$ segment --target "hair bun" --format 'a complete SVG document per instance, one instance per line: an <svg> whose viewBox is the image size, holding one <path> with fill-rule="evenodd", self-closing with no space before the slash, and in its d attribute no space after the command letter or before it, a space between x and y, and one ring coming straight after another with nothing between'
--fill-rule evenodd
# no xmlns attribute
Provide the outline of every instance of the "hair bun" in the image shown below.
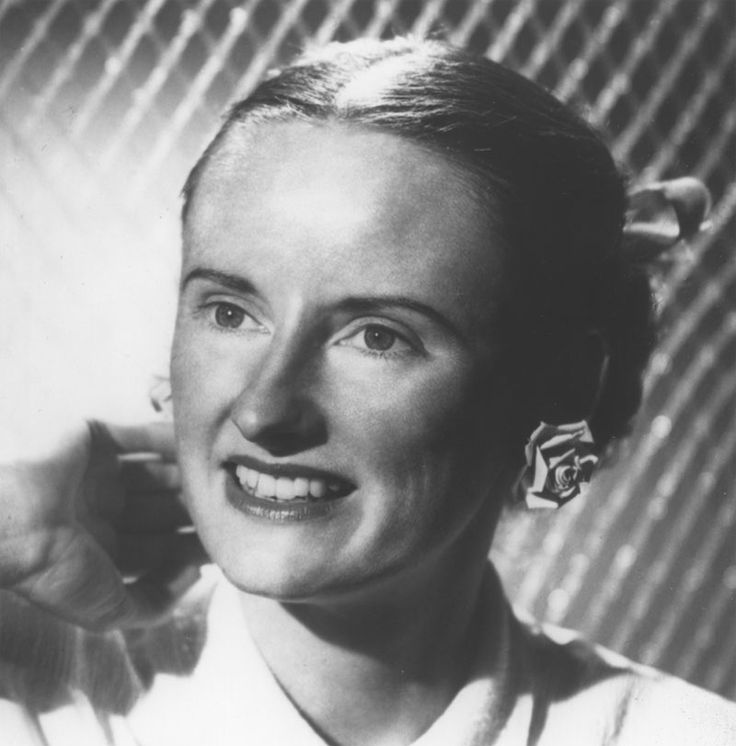
<svg viewBox="0 0 736 746"><path fill-rule="evenodd" d="M632 261L642 263L653 261L683 240L687 240L709 226L705 221L711 206L710 192L700 180L692 177L684 177L675 179L651 183L630 191L628 197L627 221L624 230L624 251Z"/></svg>

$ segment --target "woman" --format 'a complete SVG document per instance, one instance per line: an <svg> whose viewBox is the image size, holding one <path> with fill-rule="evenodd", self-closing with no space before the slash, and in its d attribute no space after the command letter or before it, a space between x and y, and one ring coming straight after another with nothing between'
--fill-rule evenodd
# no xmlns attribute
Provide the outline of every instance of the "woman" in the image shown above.
<svg viewBox="0 0 736 746"><path fill-rule="evenodd" d="M184 501L204 547L225 578L197 582L169 613L161 612L191 583L200 548L171 496L173 447L166 429L102 427L51 437L46 453L8 466L0 560L2 585L82 626L117 630L104 635L83 635L74 625L45 626L36 633L75 647L71 662L46 660L23 647L23 630L6 642L3 716L14 743L219 744L727 744L736 738L734 707L709 694L564 636L516 622L486 557L503 504L514 495L532 505L560 505L583 491L598 458L626 428L640 398L640 376L652 343L651 302L646 275L621 251L625 187L608 151L595 133L542 89L499 66L436 42L399 40L330 46L273 75L234 109L188 178L184 193L182 283L171 365L174 419ZM140 581L127 589L103 548ZM116 454L158 452L164 463L126 457L118 473Z"/></svg>

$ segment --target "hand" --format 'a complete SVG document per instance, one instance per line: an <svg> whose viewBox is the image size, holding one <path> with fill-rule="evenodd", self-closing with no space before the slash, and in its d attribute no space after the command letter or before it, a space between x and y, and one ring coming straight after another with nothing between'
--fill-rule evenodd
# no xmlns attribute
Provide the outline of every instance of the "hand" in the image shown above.
<svg viewBox="0 0 736 746"><path fill-rule="evenodd" d="M42 437L21 439L30 446L14 445L12 453L4 453L0 469L0 587L15 592L71 622L95 630L147 624L161 616L198 577L198 568L207 558L178 497L179 483L171 424L159 423L140 426L117 426L94 422L58 431L45 430Z"/></svg>

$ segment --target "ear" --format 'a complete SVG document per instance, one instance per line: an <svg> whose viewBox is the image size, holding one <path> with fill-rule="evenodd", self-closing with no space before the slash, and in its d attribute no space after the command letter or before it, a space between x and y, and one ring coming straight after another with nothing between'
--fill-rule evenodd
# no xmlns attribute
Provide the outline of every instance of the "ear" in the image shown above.
<svg viewBox="0 0 736 746"><path fill-rule="evenodd" d="M165 419L169 420L173 419L171 383L169 377L164 375L156 375L149 391L149 398L152 408Z"/></svg>
<svg viewBox="0 0 736 746"><path fill-rule="evenodd" d="M552 423L560 423L584 420L590 421L595 412L606 381L609 356L608 345L598 330L587 330L565 336L560 334L561 340L550 354L540 378L539 400L542 404L543 420Z"/></svg>

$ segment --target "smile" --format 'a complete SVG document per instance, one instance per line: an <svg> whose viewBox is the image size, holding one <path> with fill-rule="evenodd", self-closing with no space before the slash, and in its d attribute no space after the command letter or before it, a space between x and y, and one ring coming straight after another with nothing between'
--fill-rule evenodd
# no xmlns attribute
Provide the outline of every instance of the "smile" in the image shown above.
<svg viewBox="0 0 736 746"><path fill-rule="evenodd" d="M333 500L345 496L353 490L354 486L346 480L333 474L295 465L265 465L250 459L240 457L227 463L227 468L240 488L244 492L250 496L264 500L283 503L313 502Z"/></svg>

